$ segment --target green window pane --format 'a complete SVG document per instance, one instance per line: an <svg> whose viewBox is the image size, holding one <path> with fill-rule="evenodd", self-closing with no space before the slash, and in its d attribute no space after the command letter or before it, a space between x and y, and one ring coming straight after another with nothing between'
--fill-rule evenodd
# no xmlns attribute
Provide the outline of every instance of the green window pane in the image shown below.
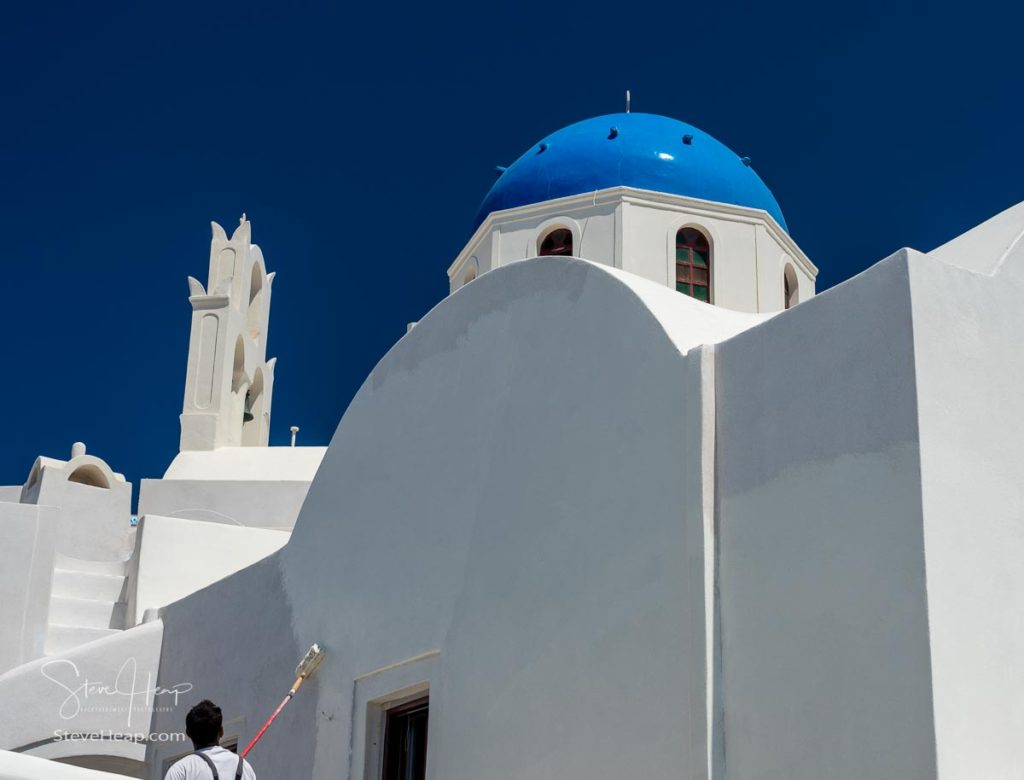
<svg viewBox="0 0 1024 780"><path fill-rule="evenodd" d="M706 253L702 253L698 251L694 251L693 257L693 261L694 265L703 266L707 266L707 257Z"/></svg>
<svg viewBox="0 0 1024 780"><path fill-rule="evenodd" d="M709 302L709 290L707 287L695 286L694 291L693 297L697 299L705 302Z"/></svg>
<svg viewBox="0 0 1024 780"><path fill-rule="evenodd" d="M682 247L676 246L676 262L690 263L690 249L687 247Z"/></svg>
<svg viewBox="0 0 1024 780"><path fill-rule="evenodd" d="M677 283L676 288L678 292L681 292L688 295L691 295L691 287L689 284L681 283Z"/></svg>
<svg viewBox="0 0 1024 780"><path fill-rule="evenodd" d="M695 267L693 270L693 283L700 284L706 286L708 285L709 277L709 273L707 268Z"/></svg>

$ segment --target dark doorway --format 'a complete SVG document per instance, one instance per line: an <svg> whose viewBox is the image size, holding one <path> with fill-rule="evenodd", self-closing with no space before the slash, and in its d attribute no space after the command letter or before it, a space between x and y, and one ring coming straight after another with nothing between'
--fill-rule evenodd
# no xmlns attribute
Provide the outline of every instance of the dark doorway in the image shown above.
<svg viewBox="0 0 1024 780"><path fill-rule="evenodd" d="M429 703L428 697L424 697L399 706L394 707L386 711L383 765L383 780L425 780Z"/></svg>

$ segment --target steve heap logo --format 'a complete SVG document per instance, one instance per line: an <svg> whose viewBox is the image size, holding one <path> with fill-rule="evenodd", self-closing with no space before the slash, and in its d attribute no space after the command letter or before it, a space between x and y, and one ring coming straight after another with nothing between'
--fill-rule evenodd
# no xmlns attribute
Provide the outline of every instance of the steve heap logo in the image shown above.
<svg viewBox="0 0 1024 780"><path fill-rule="evenodd" d="M53 732L55 742L68 741L83 742L81 741L109 742L114 741L142 743L151 742L185 742L186 735L182 733L152 732L147 734L142 732L134 733L117 732L107 729L103 729L92 732L79 732L62 729L58 729Z"/></svg>
<svg viewBox="0 0 1024 780"><path fill-rule="evenodd" d="M75 662L67 659L54 659L46 662L39 668L43 676L66 692L66 696L61 702L58 713L61 719L70 720L84 712L127 712L126 726L131 726L133 713L138 712L147 714L157 708L157 697L164 697L165 703L177 706L181 695L190 692L193 687L192 683L180 683L171 687L156 686L152 673L148 672L140 676L136 658L127 658L112 681L93 680L83 676ZM149 695L153 696L153 705L149 705Z"/></svg>

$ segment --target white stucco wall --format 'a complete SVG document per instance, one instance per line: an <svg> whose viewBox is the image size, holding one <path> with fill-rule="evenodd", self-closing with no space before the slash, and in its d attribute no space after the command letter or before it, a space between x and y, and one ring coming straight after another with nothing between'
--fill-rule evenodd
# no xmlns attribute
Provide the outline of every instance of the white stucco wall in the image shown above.
<svg viewBox="0 0 1024 780"><path fill-rule="evenodd" d="M277 553L164 609L165 643L160 665L159 681L192 681L193 689L181 699L181 704L154 712L151 730L160 733L182 733L188 708L207 697L223 708L225 740L237 739L244 746L273 711L292 682L293 669L306 650L293 635L290 608ZM259 778L311 778L320 680L319 671L302 689L249 756ZM153 743L148 746L146 761L149 780L163 780L166 763L187 750L181 743ZM338 767L328 777L344 776ZM325 620L333 619L329 608L323 614ZM209 630L210 624L222 625L222 630Z"/></svg>
<svg viewBox="0 0 1024 780"><path fill-rule="evenodd" d="M298 481L311 482L326 452L326 447L298 447L222 447L215 450L195 450L178 452L163 476L164 480L268 481Z"/></svg>
<svg viewBox="0 0 1024 780"><path fill-rule="evenodd" d="M1024 380L1024 360L1020 348L1024 286L1018 274L1024 257L1013 258L993 277L945 265L996 267L1012 241L984 226L950 252L948 246L935 257L916 257L910 266L918 373L922 482L938 770L940 778L1007 780L1024 776L1024 616L1024 418L1019 411ZM1018 207L1017 237L1024 228L1024 217Z"/></svg>
<svg viewBox="0 0 1024 780"><path fill-rule="evenodd" d="M264 558L282 547L289 538L288 532L244 527L185 519L146 515L140 521L131 577L131 590L129 604L132 624L141 622L146 610L165 606Z"/></svg>
<svg viewBox="0 0 1024 780"><path fill-rule="evenodd" d="M63 554L90 560L113 561L123 561L128 557L133 544L134 530L131 526L131 494L130 485L124 490L106 489L66 482L59 497L47 496L45 480L39 503L53 503L60 507L61 526L56 549Z"/></svg>
<svg viewBox="0 0 1024 780"><path fill-rule="evenodd" d="M43 457L37 458L22 492L21 501L27 504L52 506L60 509L59 527L56 539L56 552L82 560L114 562L127 560L134 542L134 530L130 525L132 486L121 475L114 472L102 459L84 453L65 461ZM81 479L97 484L84 484Z"/></svg>
<svg viewBox="0 0 1024 780"><path fill-rule="evenodd" d="M716 347L718 402L718 591L720 595L716 676L723 682L715 706L721 727L716 753L721 778L932 778L936 777L913 338L906 253L900 253L857 277Z"/></svg>
<svg viewBox="0 0 1024 780"><path fill-rule="evenodd" d="M928 253L930 258L946 264L983 274L994 274L1012 256L1021 254L1024 248L1024 201L1010 207Z"/></svg>
<svg viewBox="0 0 1024 780"><path fill-rule="evenodd" d="M161 479L141 480L138 513L183 518L250 527L290 531L311 483L326 452L327 447L223 447L213 450L186 450L178 453Z"/></svg>
<svg viewBox="0 0 1024 780"><path fill-rule="evenodd" d="M20 501L23 485L18 485L14 486L4 486L0 487L0 502L5 503L19 503Z"/></svg>
<svg viewBox="0 0 1024 780"><path fill-rule="evenodd" d="M621 264L620 196L606 193L599 196L595 193L593 198L588 196L561 199L508 210L485 220L449 269L450 287L452 291L464 285L469 268L476 268L478 275L510 263L538 256L540 241L552 230L562 227L572 231L574 254L596 263L613 267Z"/></svg>
<svg viewBox="0 0 1024 780"><path fill-rule="evenodd" d="M575 255L585 256L593 262L611 266L616 265L615 248L615 229L617 204L610 202L598 204L578 204L568 207L563 211L548 209L526 213L515 219L503 220L495 225L498 235L494 247L497 251L497 266L537 256L539 252L539 241L552 230L562 226L573 231Z"/></svg>
<svg viewBox="0 0 1024 780"><path fill-rule="evenodd" d="M281 530L290 530L294 524L309 488L309 481L214 480L199 479L143 480L140 484L139 513L185 518L232 525Z"/></svg>
<svg viewBox="0 0 1024 780"><path fill-rule="evenodd" d="M0 673L42 655L46 632L54 558L60 515L57 508L27 504L0 502L0 526L3 532L3 563L0 567Z"/></svg>

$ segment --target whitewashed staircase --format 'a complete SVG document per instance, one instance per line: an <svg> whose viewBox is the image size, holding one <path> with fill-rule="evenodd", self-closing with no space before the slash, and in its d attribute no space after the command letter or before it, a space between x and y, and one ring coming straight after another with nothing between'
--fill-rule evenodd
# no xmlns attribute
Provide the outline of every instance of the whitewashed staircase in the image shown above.
<svg viewBox="0 0 1024 780"><path fill-rule="evenodd" d="M126 610L126 579L124 562L94 562L58 555L53 577L47 634L44 651L47 656L59 655L83 643L117 633L125 628Z"/></svg>

